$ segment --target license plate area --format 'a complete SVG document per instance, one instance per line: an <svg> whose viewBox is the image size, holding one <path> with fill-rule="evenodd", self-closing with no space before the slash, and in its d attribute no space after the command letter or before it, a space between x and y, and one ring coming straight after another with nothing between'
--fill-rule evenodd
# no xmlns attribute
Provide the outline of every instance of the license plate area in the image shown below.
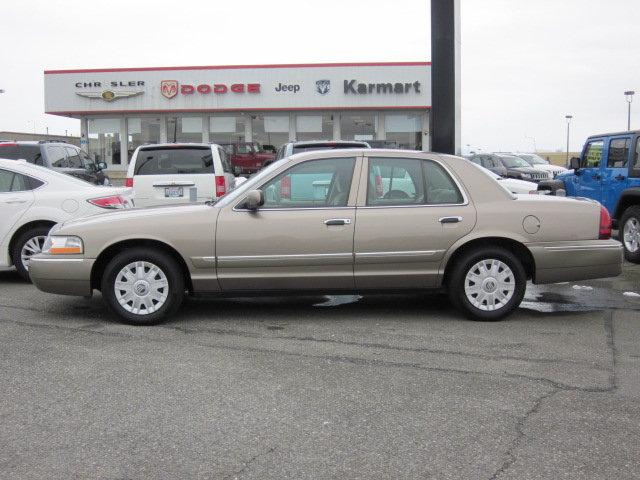
<svg viewBox="0 0 640 480"><path fill-rule="evenodd" d="M171 186L169 187L165 187L165 193L164 191L165 198L178 198L183 197L184 191L182 186Z"/></svg>

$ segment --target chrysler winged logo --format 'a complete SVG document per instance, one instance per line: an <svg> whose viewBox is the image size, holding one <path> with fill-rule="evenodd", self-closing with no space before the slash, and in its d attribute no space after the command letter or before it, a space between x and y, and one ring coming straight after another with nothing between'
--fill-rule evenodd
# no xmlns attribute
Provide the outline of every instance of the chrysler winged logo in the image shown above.
<svg viewBox="0 0 640 480"><path fill-rule="evenodd" d="M316 90L319 94L324 95L330 92L330 80L325 79L323 80L317 80L316 83Z"/></svg>
<svg viewBox="0 0 640 480"><path fill-rule="evenodd" d="M176 96L178 92L178 81L174 80L162 80L161 83L161 93L165 98L170 99Z"/></svg>
<svg viewBox="0 0 640 480"><path fill-rule="evenodd" d="M105 90L101 92L76 92L77 95L88 98L100 98L106 102L110 102L115 100L119 98L125 98L135 96L144 93L143 91L121 91Z"/></svg>

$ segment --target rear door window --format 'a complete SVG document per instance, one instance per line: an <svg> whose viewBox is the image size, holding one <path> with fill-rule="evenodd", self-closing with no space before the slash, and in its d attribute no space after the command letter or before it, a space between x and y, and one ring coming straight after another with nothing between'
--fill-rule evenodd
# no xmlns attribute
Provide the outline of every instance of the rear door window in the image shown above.
<svg viewBox="0 0 640 480"><path fill-rule="evenodd" d="M37 188L44 183L39 180L35 179L25 175L5 170L0 170L0 193L27 191Z"/></svg>
<svg viewBox="0 0 640 480"><path fill-rule="evenodd" d="M84 166L81 157L80 159L79 151L74 148L70 147L65 147L68 158L67 159L67 163L69 168L84 168Z"/></svg>
<svg viewBox="0 0 640 480"><path fill-rule="evenodd" d="M195 147L191 148L156 148L140 150L137 157L134 175L164 175L187 174L213 174L214 170L213 159L211 149L207 147Z"/></svg>
<svg viewBox="0 0 640 480"><path fill-rule="evenodd" d="M632 177L640 177L640 135L636 140L635 145L634 158L632 167L630 175Z"/></svg>
<svg viewBox="0 0 640 480"><path fill-rule="evenodd" d="M61 168L67 168L68 165L66 152L64 148L59 146L48 146L47 151L49 158L52 167Z"/></svg>
<svg viewBox="0 0 640 480"><path fill-rule="evenodd" d="M607 167L612 168L626 168L628 165L629 154L631 145L631 138L619 138L610 140L608 156Z"/></svg>

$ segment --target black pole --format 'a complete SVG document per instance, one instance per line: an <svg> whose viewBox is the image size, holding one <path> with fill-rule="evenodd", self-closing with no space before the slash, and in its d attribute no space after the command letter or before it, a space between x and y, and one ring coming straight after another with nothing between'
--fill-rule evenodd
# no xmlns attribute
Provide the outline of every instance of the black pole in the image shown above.
<svg viewBox="0 0 640 480"><path fill-rule="evenodd" d="M456 45L459 23L456 18L459 13L459 0L431 0L431 28L432 84L431 89L432 105L430 125L431 139L431 151L452 154L456 153L458 138L457 125L459 112L457 102L459 93L456 89L460 73L457 71L459 50Z"/></svg>

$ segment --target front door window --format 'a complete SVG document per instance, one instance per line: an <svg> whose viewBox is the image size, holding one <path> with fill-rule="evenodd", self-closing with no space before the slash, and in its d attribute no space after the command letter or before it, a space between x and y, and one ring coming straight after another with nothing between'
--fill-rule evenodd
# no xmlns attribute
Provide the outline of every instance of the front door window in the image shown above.
<svg viewBox="0 0 640 480"><path fill-rule="evenodd" d="M274 178L262 187L265 198L264 208L306 208L343 207L347 206L355 162L355 158L337 158L310 161L298 164Z"/></svg>

